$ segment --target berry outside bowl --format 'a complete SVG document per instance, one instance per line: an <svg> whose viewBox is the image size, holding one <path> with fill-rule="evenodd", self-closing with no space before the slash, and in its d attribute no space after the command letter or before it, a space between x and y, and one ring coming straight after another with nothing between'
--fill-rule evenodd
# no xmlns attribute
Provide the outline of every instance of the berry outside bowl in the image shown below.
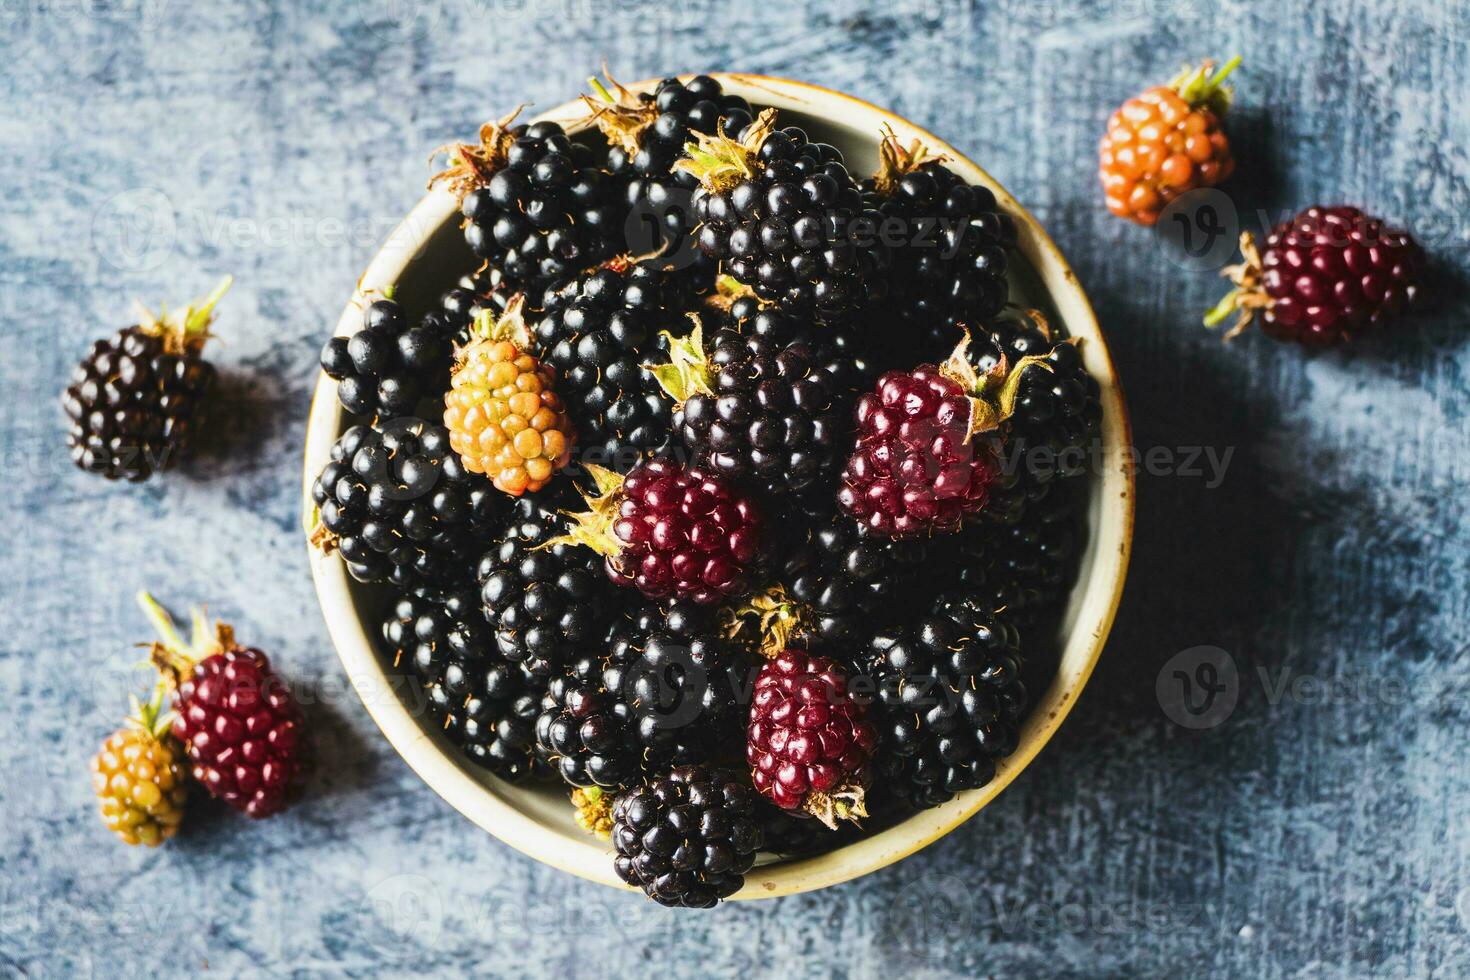
<svg viewBox="0 0 1470 980"><path fill-rule="evenodd" d="M796 124L842 150L856 176L876 169L879 131L889 125L903 142L919 138L968 181L989 186L1018 225L1020 257L1011 271L1013 297L1041 309L1070 336L1081 338L1085 366L1100 383L1103 413L1101 465L1094 467L1087 526L1078 579L1061 618L1058 669L1029 712L1015 753L1001 763L991 783L829 853L811 858L758 864L735 899L771 898L835 885L885 867L938 840L977 813L1030 763L1068 715L1100 656L1121 597L1132 542L1134 495L1130 429L1122 393L1102 332L1074 273L1040 225L991 177L948 144L896 115L853 97L805 83L754 75L716 74L725 89L761 107L777 107L783 123ZM578 828L564 792L554 787L521 788L499 780L462 757L430 723L412 689L376 649L380 618L387 601L383 589L356 584L338 557L311 554L312 574L330 636L355 690L389 741L424 781L472 822L533 859L604 885L625 889L613 872L610 845ZM446 191L429 192L391 235L358 281L359 292L396 285L398 299L411 310L426 310L473 265L461 240L457 204ZM306 441L304 504L311 511L310 486L349 421L337 403L334 382L322 375L313 398ZM567 124L586 115L582 103L570 102L538 117ZM348 336L361 324L360 306L349 301L335 333ZM653 81L631 86L635 91L652 90Z"/></svg>

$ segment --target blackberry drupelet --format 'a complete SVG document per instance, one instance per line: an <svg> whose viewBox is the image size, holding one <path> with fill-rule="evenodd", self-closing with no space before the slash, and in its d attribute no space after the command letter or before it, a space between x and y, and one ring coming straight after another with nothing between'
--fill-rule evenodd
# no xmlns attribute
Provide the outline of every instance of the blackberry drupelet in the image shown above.
<svg viewBox="0 0 1470 980"><path fill-rule="evenodd" d="M411 669L421 684L427 710L464 754L479 765L513 782L534 774L535 719L538 713L541 691L518 667L495 656L488 626L483 622L477 594L469 590L434 599L409 594L400 596L383 624L383 641L395 667Z"/></svg>
<svg viewBox="0 0 1470 980"><path fill-rule="evenodd" d="M675 765L709 761L738 742L743 716L736 694L747 683L742 656L719 634L708 611L677 602L665 610L651 604L611 628L603 677L604 687L628 705L633 733L642 748L642 767L647 773Z"/></svg>
<svg viewBox="0 0 1470 980"><path fill-rule="evenodd" d="M1009 623L996 619L985 598L958 591L939 597L930 614L911 626L880 631L870 643L871 666L878 683L878 697L874 707L881 745L875 763L877 779L917 809L937 806L960 792L985 786L994 776L997 761L1013 752L1018 742L1020 719L1028 700L1021 678L1017 633Z"/></svg>
<svg viewBox="0 0 1470 980"><path fill-rule="evenodd" d="M698 134L676 166L701 181L693 202L700 225L697 238L702 253L723 263L725 271L763 297L787 308L812 310L826 323L881 299L886 292L888 256L878 232L878 215L864 210L861 192L844 165L840 152L830 145L810 142L800 128L775 129L775 110L767 110L735 138Z"/></svg>
<svg viewBox="0 0 1470 980"><path fill-rule="evenodd" d="M482 477L468 473L451 449L447 430L420 420L404 419L377 426L358 425L347 429L332 448L330 459L313 485L312 494L318 513L311 535L314 544L326 551L339 550L353 577L362 582L389 582L407 589L454 590L471 582L476 555L503 512L503 497Z"/></svg>
<svg viewBox="0 0 1470 980"><path fill-rule="evenodd" d="M594 79L590 80L597 97L583 97L593 114L592 120L609 140L608 167L615 176L626 179L626 201L636 220L656 222L659 238L654 244L663 246L665 254L678 246L692 225L689 205L695 182L689 175L673 170L693 133L715 134L720 128L737 133L752 121L751 107L742 97L725 94L717 80L701 75L684 82L674 77L663 79L652 93L633 93L609 78L611 92Z"/></svg>
<svg viewBox="0 0 1470 980"><path fill-rule="evenodd" d="M488 123L481 129L479 145L460 144L449 149L449 167L430 181L431 187L442 182L458 197L464 217L464 237L473 252L489 264L492 286L534 291L610 257L623 246L625 208L618 203L615 182L597 166L592 148L575 141L554 121L513 125L516 113L496 123Z"/></svg>
<svg viewBox="0 0 1470 980"><path fill-rule="evenodd" d="M673 907L709 908L738 891L764 841L758 816L759 796L730 772L701 766L686 766L619 796L613 806L614 867L621 880L640 889L660 904Z"/></svg>
<svg viewBox="0 0 1470 980"><path fill-rule="evenodd" d="M612 612L611 590L598 555L569 543L547 544L567 531L566 519L556 510L557 498L543 500L528 496L517 499L505 529L480 560L477 573L484 617L493 633L494 646L501 658L537 678L548 678L582 654L603 642Z"/></svg>
<svg viewBox="0 0 1470 980"><path fill-rule="evenodd" d="M348 412L365 417L389 418L412 414L423 396L441 392L449 380L451 326L432 313L418 326L410 326L402 306L389 299L378 299L364 308L362 328L349 337L332 337L323 348L320 359L322 370L338 382L338 400Z"/></svg>
<svg viewBox="0 0 1470 980"><path fill-rule="evenodd" d="M969 185L917 142L905 148L890 130L880 144L881 170L862 184L866 203L882 217L883 227L900 229L903 243L891 251L890 296L878 316L883 334L872 339L895 353L902 349L912 362L942 359L955 344L957 323L984 324L1003 310L1009 295L1006 273L1008 251L1016 246L1015 222L999 208L995 196L987 187Z"/></svg>
<svg viewBox="0 0 1470 980"><path fill-rule="evenodd" d="M771 497L798 494L831 486L846 442L845 400L816 347L801 339L784 341L769 333L745 333L722 327L706 339L699 321L685 338L670 341L670 361L652 369L667 393L675 400L674 427L697 465L727 478L758 487Z"/></svg>
<svg viewBox="0 0 1470 980"><path fill-rule="evenodd" d="M198 422L197 413L215 378L215 370L202 356L216 304L233 282L227 276L208 298L173 315L164 309L157 318L145 310L141 321L95 343L74 370L69 387L63 392L62 405L69 420L67 443L72 461L81 469L115 479L142 482L156 472L172 468L185 453Z"/></svg>
<svg viewBox="0 0 1470 980"><path fill-rule="evenodd" d="M616 693L604 687L600 656L584 655L551 679L536 721L537 757L556 771L567 784L578 787L624 788L638 781L642 749L634 733L635 723L629 705Z"/></svg>
<svg viewBox="0 0 1470 980"><path fill-rule="evenodd" d="M1356 334L1385 326L1419 299L1425 262L1423 250L1409 233L1391 227L1356 208L1315 206L1274 227L1259 251L1248 231L1241 238L1243 262L1222 271L1237 285L1204 319L1210 327L1238 312L1227 339L1241 333L1259 315L1263 332L1277 339L1293 341L1310 347L1331 346L1352 339Z"/></svg>
<svg viewBox="0 0 1470 980"><path fill-rule="evenodd" d="M544 300L545 315L535 324L534 333L543 357L557 371L557 386L577 427L581 459L624 472L649 453L665 450L670 440L670 410L654 377L642 364L655 358L659 332L681 322L688 298L677 275L620 260L548 290Z"/></svg>

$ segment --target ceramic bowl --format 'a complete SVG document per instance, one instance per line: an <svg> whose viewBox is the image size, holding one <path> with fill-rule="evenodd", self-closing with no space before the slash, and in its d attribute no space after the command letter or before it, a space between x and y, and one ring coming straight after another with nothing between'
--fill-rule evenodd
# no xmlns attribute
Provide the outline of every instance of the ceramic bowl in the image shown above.
<svg viewBox="0 0 1470 980"><path fill-rule="evenodd" d="M969 182L989 186L1018 225L1020 258L1012 270L1012 296L1042 309L1071 336L1081 338L1086 367L1101 384L1103 465L1094 477L1079 577L1062 618L1059 666L1048 688L1038 691L1014 754L1000 764L993 782L823 856L758 864L735 899L769 898L826 887L870 873L937 841L981 810L1033 760L1068 715L1100 656L1120 599L1131 545L1134 495L1128 416L1105 340L1077 278L1044 230L994 179L950 145L900 117L859 99L812 85L771 77L717 74L726 90L781 111L781 119L841 148L855 174L871 173L877 165L876 140L887 125L903 140L921 139ZM340 559L313 554L310 567L329 633L354 688L387 739L428 785L477 825L533 859L601 884L624 888L613 872L609 845L576 827L564 793L554 788L522 788L500 781L461 757L418 709L412 690L374 648L385 600L383 591L353 583ZM473 264L461 241L457 205L447 192L428 192L390 237L361 276L360 291L394 285L410 310L426 309ZM347 421L335 398L334 382L322 376L311 407L305 453L305 507L310 510L310 485ZM360 325L360 307L349 301L336 328L346 336ZM566 123L583 117L581 103L568 103L541 116Z"/></svg>

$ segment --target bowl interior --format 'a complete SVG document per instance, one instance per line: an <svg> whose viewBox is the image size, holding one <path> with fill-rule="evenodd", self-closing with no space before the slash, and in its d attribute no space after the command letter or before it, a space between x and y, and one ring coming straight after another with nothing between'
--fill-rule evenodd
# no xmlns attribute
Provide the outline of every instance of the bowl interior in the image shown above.
<svg viewBox="0 0 1470 980"><path fill-rule="evenodd" d="M1113 368L1086 299L1060 255L1041 229L994 181L950 147L895 116L848 97L789 81L731 75L719 76L726 87L758 105L780 108L782 124L799 124L813 136L841 148L855 174L871 173L878 164L876 141L881 125L891 125L902 139L919 138L950 158L949 165L973 182L989 185L1019 225L1021 261L1011 263L1012 298L1040 309L1069 335L1084 337L1083 358L1103 388L1103 467L1091 481L1087 526L1077 584L1062 617L1050 677L1025 722L1018 751L1002 763L992 783L826 855L797 861L767 861L758 866L737 898L766 897L823 887L875 870L935 840L983 807L1028 763L1065 716L1095 662L1111 622L1126 566L1132 519L1132 474L1125 455L1116 451L1127 443L1127 421ZM313 574L331 635L351 679L373 717L406 760L432 787L477 824L528 855L586 878L617 887L606 845L575 826L565 794L555 787L515 788L467 762L431 723L417 688L376 653L374 644L390 592L352 582L339 559L312 556ZM363 290L396 283L398 299L411 311L425 310L475 264L463 243L453 200L436 191L425 198L389 239L361 280ZM310 484L347 421L336 402L332 381L322 378L312 405L305 464L308 511ZM361 321L357 306L348 304L336 332L349 335ZM579 105L567 104L543 116L564 121L580 118Z"/></svg>

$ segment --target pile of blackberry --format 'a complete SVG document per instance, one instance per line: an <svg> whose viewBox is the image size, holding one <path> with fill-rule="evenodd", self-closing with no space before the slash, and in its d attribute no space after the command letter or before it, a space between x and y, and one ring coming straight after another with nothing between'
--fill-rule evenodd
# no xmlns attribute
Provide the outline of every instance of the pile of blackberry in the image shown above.
<svg viewBox="0 0 1470 980"><path fill-rule="evenodd" d="M664 905L706 908L738 891L762 851L778 860L822 854L987 783L1017 742L1029 691L1050 683L1056 635L1083 548L1102 395L1078 348L1007 303L1015 227L996 199L917 147L882 142L883 171L860 183L835 150L701 77L665 80L646 93L597 88L586 126L491 124L440 179L464 200L467 275L420 308L401 297L368 303L361 331L331 343L322 360L345 406L366 421L344 432L312 490L319 515L311 536L363 582L386 583L381 649L430 727L494 776L563 792L579 827L609 838L616 874ZM658 213L657 253L629 254L629 211ZM935 230L893 246L860 238L852 226L887 222ZM687 192L693 217L672 207Z"/></svg>

